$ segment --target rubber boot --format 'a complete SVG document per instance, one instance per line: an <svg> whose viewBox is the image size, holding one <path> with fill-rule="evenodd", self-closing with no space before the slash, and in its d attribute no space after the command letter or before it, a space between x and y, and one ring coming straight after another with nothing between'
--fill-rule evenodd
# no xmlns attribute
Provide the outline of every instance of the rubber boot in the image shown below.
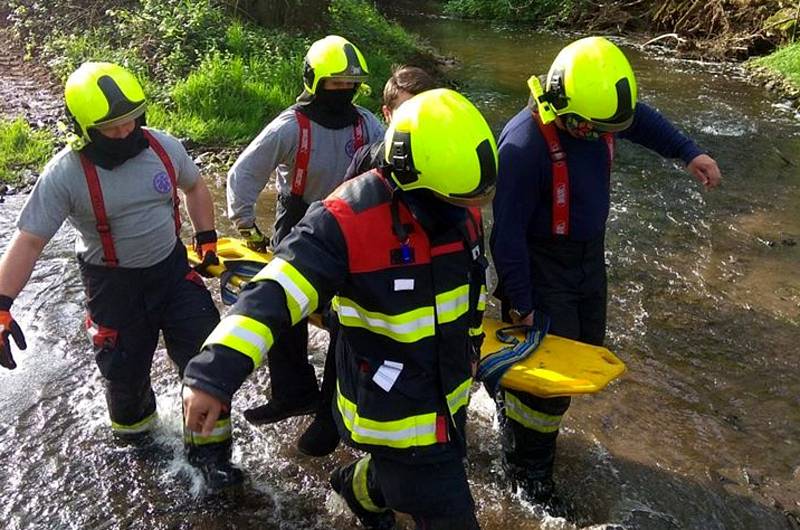
<svg viewBox="0 0 800 530"><path fill-rule="evenodd" d="M335 354L335 344L338 333L338 322L329 323L331 334L331 342L326 357L323 379L321 386L319 405L314 419L297 441L297 448L303 454L314 457L323 457L333 452L339 444L339 436L332 410L332 403L334 398L336 381Z"/></svg>
<svg viewBox="0 0 800 530"><path fill-rule="evenodd" d="M520 491L523 498L530 502L543 505L551 512L550 508L559 510L563 504L555 495L555 483L553 479L553 470L556 452L557 430L553 432L540 432L524 426L500 413L501 440L503 451L502 466L511 487ZM557 402L558 398L543 400L536 398L530 402L538 405L537 410L549 405L552 411L558 413L566 410L569 403L568 399Z"/></svg>
<svg viewBox="0 0 800 530"><path fill-rule="evenodd" d="M244 472L230 462L231 455L232 439L223 442L200 445L194 445L189 442L185 443L185 450L188 462L200 471L205 480L206 490L206 495L214 495L225 492L234 492L244 483Z"/></svg>
<svg viewBox="0 0 800 530"><path fill-rule="evenodd" d="M336 493L343 497L350 509L365 529L372 530L392 530L395 525L395 516L393 511L387 508L380 508L384 504L382 496L376 489L372 475L374 468L369 468L369 455L360 460L347 465L336 468L331 474L330 479L331 486ZM355 473L368 473L367 477L359 477L360 480L366 481L368 494L373 505L372 510L368 510L355 496L353 485Z"/></svg>
<svg viewBox="0 0 800 530"><path fill-rule="evenodd" d="M274 423L291 417L312 414L316 411L319 405L319 393L316 392L303 398L299 401L287 401L280 399L270 399L266 404L253 408L245 410L243 414L246 420L255 425L261 425Z"/></svg>
<svg viewBox="0 0 800 530"><path fill-rule="evenodd" d="M323 457L332 453L338 446L340 439L336 425L330 412L324 413L318 412L313 421L309 425L297 441L297 448L302 454L313 457Z"/></svg>

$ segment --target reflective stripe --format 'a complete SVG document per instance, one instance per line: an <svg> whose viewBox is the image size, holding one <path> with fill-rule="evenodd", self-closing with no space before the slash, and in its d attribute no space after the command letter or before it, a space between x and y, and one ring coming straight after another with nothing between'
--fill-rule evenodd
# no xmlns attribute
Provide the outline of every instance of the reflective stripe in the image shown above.
<svg viewBox="0 0 800 530"><path fill-rule="evenodd" d="M184 431L184 441L190 444L197 446L224 442L232 438L232 428L230 418L225 418L216 422L215 427L209 436L203 436L199 433L187 430Z"/></svg>
<svg viewBox="0 0 800 530"><path fill-rule="evenodd" d="M385 446L396 448L404 448L437 444L436 433L436 426L437 414L434 412L391 421L380 421L364 418L358 415L357 405L343 396L337 382L337 406L342 416L343 422L354 442L365 444Z"/></svg>
<svg viewBox="0 0 800 530"><path fill-rule="evenodd" d="M353 475L352 484L354 494L356 499L362 507L368 511L376 513L386 511L376 505L369 495L368 488L368 469L372 455L367 455L359 460L356 464Z"/></svg>
<svg viewBox="0 0 800 530"><path fill-rule="evenodd" d="M465 284L447 292L436 295L436 311L438 323L442 324L454 321L467 312L469 308L469 285Z"/></svg>
<svg viewBox="0 0 800 530"><path fill-rule="evenodd" d="M482 323L481 324L481 325L477 327L469 328L469 335L472 336L478 336L484 333L484 329Z"/></svg>
<svg viewBox="0 0 800 530"><path fill-rule="evenodd" d="M204 342L203 347L216 344L224 345L235 350L252 359L255 369L262 364L264 354L270 349L273 343L273 336L271 331L267 326L256 320L242 315L228 315L220 322Z"/></svg>
<svg viewBox="0 0 800 530"><path fill-rule="evenodd" d="M126 425L112 421L111 422L111 426L113 431L120 434L134 434L146 432L152 430L158 417L157 412L155 412L145 418L131 425Z"/></svg>
<svg viewBox="0 0 800 530"><path fill-rule="evenodd" d="M274 280L284 289L293 325L297 323L318 308L318 293L311 283L292 265L279 257L275 257L269 264L253 277L252 281Z"/></svg>
<svg viewBox="0 0 800 530"><path fill-rule="evenodd" d="M470 390L472 379L471 377L467 379L454 390L447 395L447 402L451 415L455 415L461 408L467 406L469 402Z"/></svg>
<svg viewBox="0 0 800 530"><path fill-rule="evenodd" d="M504 392L505 402L506 416L527 428L543 433L550 433L558 431L562 419L562 415L550 415L535 410L527 406L514 396L508 392Z"/></svg>
<svg viewBox="0 0 800 530"><path fill-rule="evenodd" d="M487 298L487 290L486 285L482 285L481 288L478 302L477 306L477 310L484 311L486 306Z"/></svg>
<svg viewBox="0 0 800 530"><path fill-rule="evenodd" d="M351 300L346 298L337 296L333 300L332 305L338 316L340 322L343 326L363 328L388 337L403 343L412 343L428 337L434 336L435 332L433 307L429 306L396 315L388 315L383 313L367 311Z"/></svg>

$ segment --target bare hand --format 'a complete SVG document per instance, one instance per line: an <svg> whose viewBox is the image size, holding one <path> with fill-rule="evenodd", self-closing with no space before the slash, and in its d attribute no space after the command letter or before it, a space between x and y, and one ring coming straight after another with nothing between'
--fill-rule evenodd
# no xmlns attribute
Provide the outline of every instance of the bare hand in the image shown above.
<svg viewBox="0 0 800 530"><path fill-rule="evenodd" d="M717 187L721 181L721 173L715 160L706 154L700 154L690 161L687 168L690 173L700 182L704 185L706 189L711 189Z"/></svg>
<svg viewBox="0 0 800 530"><path fill-rule="evenodd" d="M211 436L221 412L225 407L224 403L212 395L201 390L186 386L183 391L183 396L184 416L186 428L193 432L198 433L206 437Z"/></svg>
<svg viewBox="0 0 800 530"><path fill-rule="evenodd" d="M512 323L516 325L520 325L533 326L533 316L534 314L532 310L531 312L524 316L518 319L512 318Z"/></svg>

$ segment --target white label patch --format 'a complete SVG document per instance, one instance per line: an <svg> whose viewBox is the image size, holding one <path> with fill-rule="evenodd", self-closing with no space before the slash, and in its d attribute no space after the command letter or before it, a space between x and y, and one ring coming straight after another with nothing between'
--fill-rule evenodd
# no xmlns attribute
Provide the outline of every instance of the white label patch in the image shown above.
<svg viewBox="0 0 800 530"><path fill-rule="evenodd" d="M414 290L414 279L394 279L394 291L405 291Z"/></svg>
<svg viewBox="0 0 800 530"><path fill-rule="evenodd" d="M403 368L403 364L386 360L383 364L376 372L373 377L373 381L385 391L388 393L395 383Z"/></svg>

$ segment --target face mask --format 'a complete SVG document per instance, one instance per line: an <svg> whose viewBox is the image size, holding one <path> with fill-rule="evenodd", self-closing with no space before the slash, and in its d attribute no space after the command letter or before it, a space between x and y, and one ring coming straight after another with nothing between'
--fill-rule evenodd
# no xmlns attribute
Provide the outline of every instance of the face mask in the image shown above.
<svg viewBox="0 0 800 530"><path fill-rule="evenodd" d="M149 147L149 143L145 137L141 127L145 121L141 116L136 122L136 126L127 137L120 139L107 137L95 129L90 128L88 132L91 142L80 152L88 157L93 163L104 169L111 170L137 155Z"/></svg>
<svg viewBox="0 0 800 530"><path fill-rule="evenodd" d="M355 96L357 90L355 87L351 89L335 90L329 90L318 87L316 97L320 105L327 107L331 111L335 112L339 111L343 112L352 107L352 101Z"/></svg>
<svg viewBox="0 0 800 530"><path fill-rule="evenodd" d="M600 138L601 132L595 129L595 127L589 122L577 119L575 116L567 116L564 121L564 124L567 130L573 137L584 140L596 140Z"/></svg>
<svg viewBox="0 0 800 530"><path fill-rule="evenodd" d="M356 88L341 90L328 90L318 87L315 95L304 97L298 100L299 104L298 110L306 115L311 120L329 129L341 129L347 127L351 127L359 121L359 114L352 100L356 92Z"/></svg>

